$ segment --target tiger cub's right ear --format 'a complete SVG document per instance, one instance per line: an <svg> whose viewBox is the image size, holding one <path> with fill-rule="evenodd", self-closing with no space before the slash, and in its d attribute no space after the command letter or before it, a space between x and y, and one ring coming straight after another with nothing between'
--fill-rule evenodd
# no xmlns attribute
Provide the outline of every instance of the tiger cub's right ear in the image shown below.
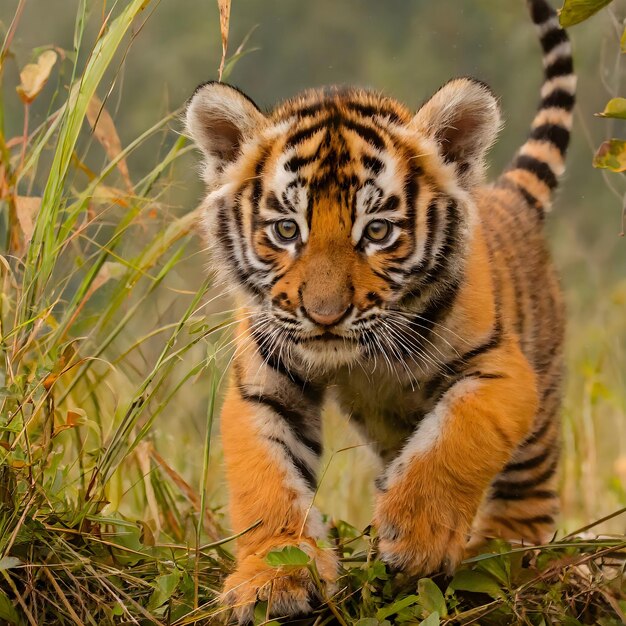
<svg viewBox="0 0 626 626"><path fill-rule="evenodd" d="M210 184L213 178L238 156L242 142L251 137L259 126L264 122L265 118L254 102L237 89L223 83L209 82L197 88L188 104L185 117L186 132L204 153L206 169L204 176L206 182Z"/></svg>

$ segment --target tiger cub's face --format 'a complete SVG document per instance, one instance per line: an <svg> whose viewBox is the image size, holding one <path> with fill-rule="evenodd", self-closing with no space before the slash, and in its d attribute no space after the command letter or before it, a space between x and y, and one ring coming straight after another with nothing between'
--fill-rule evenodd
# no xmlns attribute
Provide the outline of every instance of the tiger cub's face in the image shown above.
<svg viewBox="0 0 626 626"><path fill-rule="evenodd" d="M392 358L400 358L408 340L406 314L424 308L440 282L453 280L461 265L471 222L471 188L481 182L484 153L495 137L500 122L497 104L489 89L475 80L459 79L446 85L414 115L394 100L367 91L331 89L308 92L265 115L245 96L230 86L210 82L196 91L187 110L187 129L205 154L204 175L209 191L204 203L204 220L208 239L221 269L247 293L253 333L261 349L324 370L381 352Z"/></svg>

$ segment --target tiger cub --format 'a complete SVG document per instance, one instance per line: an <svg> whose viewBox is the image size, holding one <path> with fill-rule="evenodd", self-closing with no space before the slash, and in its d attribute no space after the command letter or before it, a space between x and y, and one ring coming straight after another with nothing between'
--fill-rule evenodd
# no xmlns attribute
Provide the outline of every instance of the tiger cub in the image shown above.
<svg viewBox="0 0 626 626"><path fill-rule="evenodd" d="M285 572L264 562L268 551L293 544L309 553L328 592L332 591L339 567L336 553L317 545L325 530L312 503L322 446L320 412L325 398L331 393L381 457L385 469L376 481L375 523L381 558L390 566L418 576L456 567L470 541L494 536L534 543L550 539L558 509L555 480L559 451L558 413L561 391L564 316L561 292L544 242L543 221L564 162L572 121L575 86L570 44L554 12L544 0L527 1L540 36L545 72L540 104L528 137L509 167L493 184L484 185L485 154L497 136L501 121L497 99L486 85L469 77L450 80L415 113L390 97L360 89L332 87L304 92L266 114L236 88L213 82L198 87L187 108L186 127L204 155L204 228L217 265L239 292L237 348L220 421L234 533L255 526L239 538L236 570L226 580L223 598L241 624L251 619L254 601L271 599L272 615L304 614L311 609L317 592L306 568Z"/></svg>

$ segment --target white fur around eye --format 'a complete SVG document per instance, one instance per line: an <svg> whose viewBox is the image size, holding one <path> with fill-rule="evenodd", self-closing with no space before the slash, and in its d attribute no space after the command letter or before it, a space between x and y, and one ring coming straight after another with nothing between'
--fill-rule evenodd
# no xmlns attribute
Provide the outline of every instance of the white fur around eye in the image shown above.
<svg viewBox="0 0 626 626"><path fill-rule="evenodd" d="M376 185L370 184L366 184L356 192L356 212L358 216L370 210L380 202L382 197L382 192Z"/></svg>
<svg viewBox="0 0 626 626"><path fill-rule="evenodd" d="M269 224L265 227L266 233L274 245L288 251L291 256L295 256L297 252L297 245L299 242L306 243L309 235L309 231L305 216L301 215L291 214L282 218L293 220L298 225L299 235L297 238L292 241L282 241L276 234L274 228L274 224Z"/></svg>
<svg viewBox="0 0 626 626"><path fill-rule="evenodd" d="M373 214L357 218L353 227L352 234L352 241L355 246L363 239L365 242L364 252L368 255L381 251L390 246L397 240L401 233L401 229L390 220L392 230L389 236L383 241L379 242L371 241L365 237L366 229L370 222L378 220L385 219L383 215Z"/></svg>
<svg viewBox="0 0 626 626"><path fill-rule="evenodd" d="M368 183L356 192L355 202L356 206L356 215L352 230L352 241L355 246L363 239L366 229L370 222L378 220L389 220L392 224L392 230L390 236L382 242L378 243L372 241L368 241L364 251L369 255L394 243L400 235L400 228L393 224L393 219L397 214L396 209L389 211L368 212L385 202L382 190L376 185Z"/></svg>
<svg viewBox="0 0 626 626"><path fill-rule="evenodd" d="M308 192L306 187L300 184L292 184L284 191L284 195L291 208L292 208L299 213L306 213L308 202Z"/></svg>

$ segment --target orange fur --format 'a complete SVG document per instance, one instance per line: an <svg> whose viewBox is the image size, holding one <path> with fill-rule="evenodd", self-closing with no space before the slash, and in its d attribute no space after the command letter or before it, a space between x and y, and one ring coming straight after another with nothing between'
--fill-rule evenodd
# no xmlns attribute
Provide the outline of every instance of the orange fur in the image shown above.
<svg viewBox="0 0 626 626"><path fill-rule="evenodd" d="M316 563L326 593L333 588L338 566L337 555L317 545L324 531L313 503L321 446L321 408L328 388L386 465L378 480L374 522L378 531L380 555L389 565L418 576L456 567L466 550L493 536L524 542L543 542L554 529L559 500L554 490L558 453L558 426L564 318L561 292L544 243L542 221L563 166L571 125L575 82L567 38L545 0L528 0L532 18L541 32L546 76L530 137L494 185L484 186L485 155L500 127L498 103L486 85L468 78L449 81L415 114L393 99L366 90L330 88L306 92L265 115L242 93L222 84L206 84L195 93L187 113L187 127L204 153L207 186L204 225L218 270L239 288L241 303L233 369L221 421L233 531L243 534L238 541L236 569L226 581L223 598L241 624L249 620L256 600L268 600L271 615L307 613L319 594L305 568L286 570L267 565L267 552L288 545L302 547Z"/></svg>

